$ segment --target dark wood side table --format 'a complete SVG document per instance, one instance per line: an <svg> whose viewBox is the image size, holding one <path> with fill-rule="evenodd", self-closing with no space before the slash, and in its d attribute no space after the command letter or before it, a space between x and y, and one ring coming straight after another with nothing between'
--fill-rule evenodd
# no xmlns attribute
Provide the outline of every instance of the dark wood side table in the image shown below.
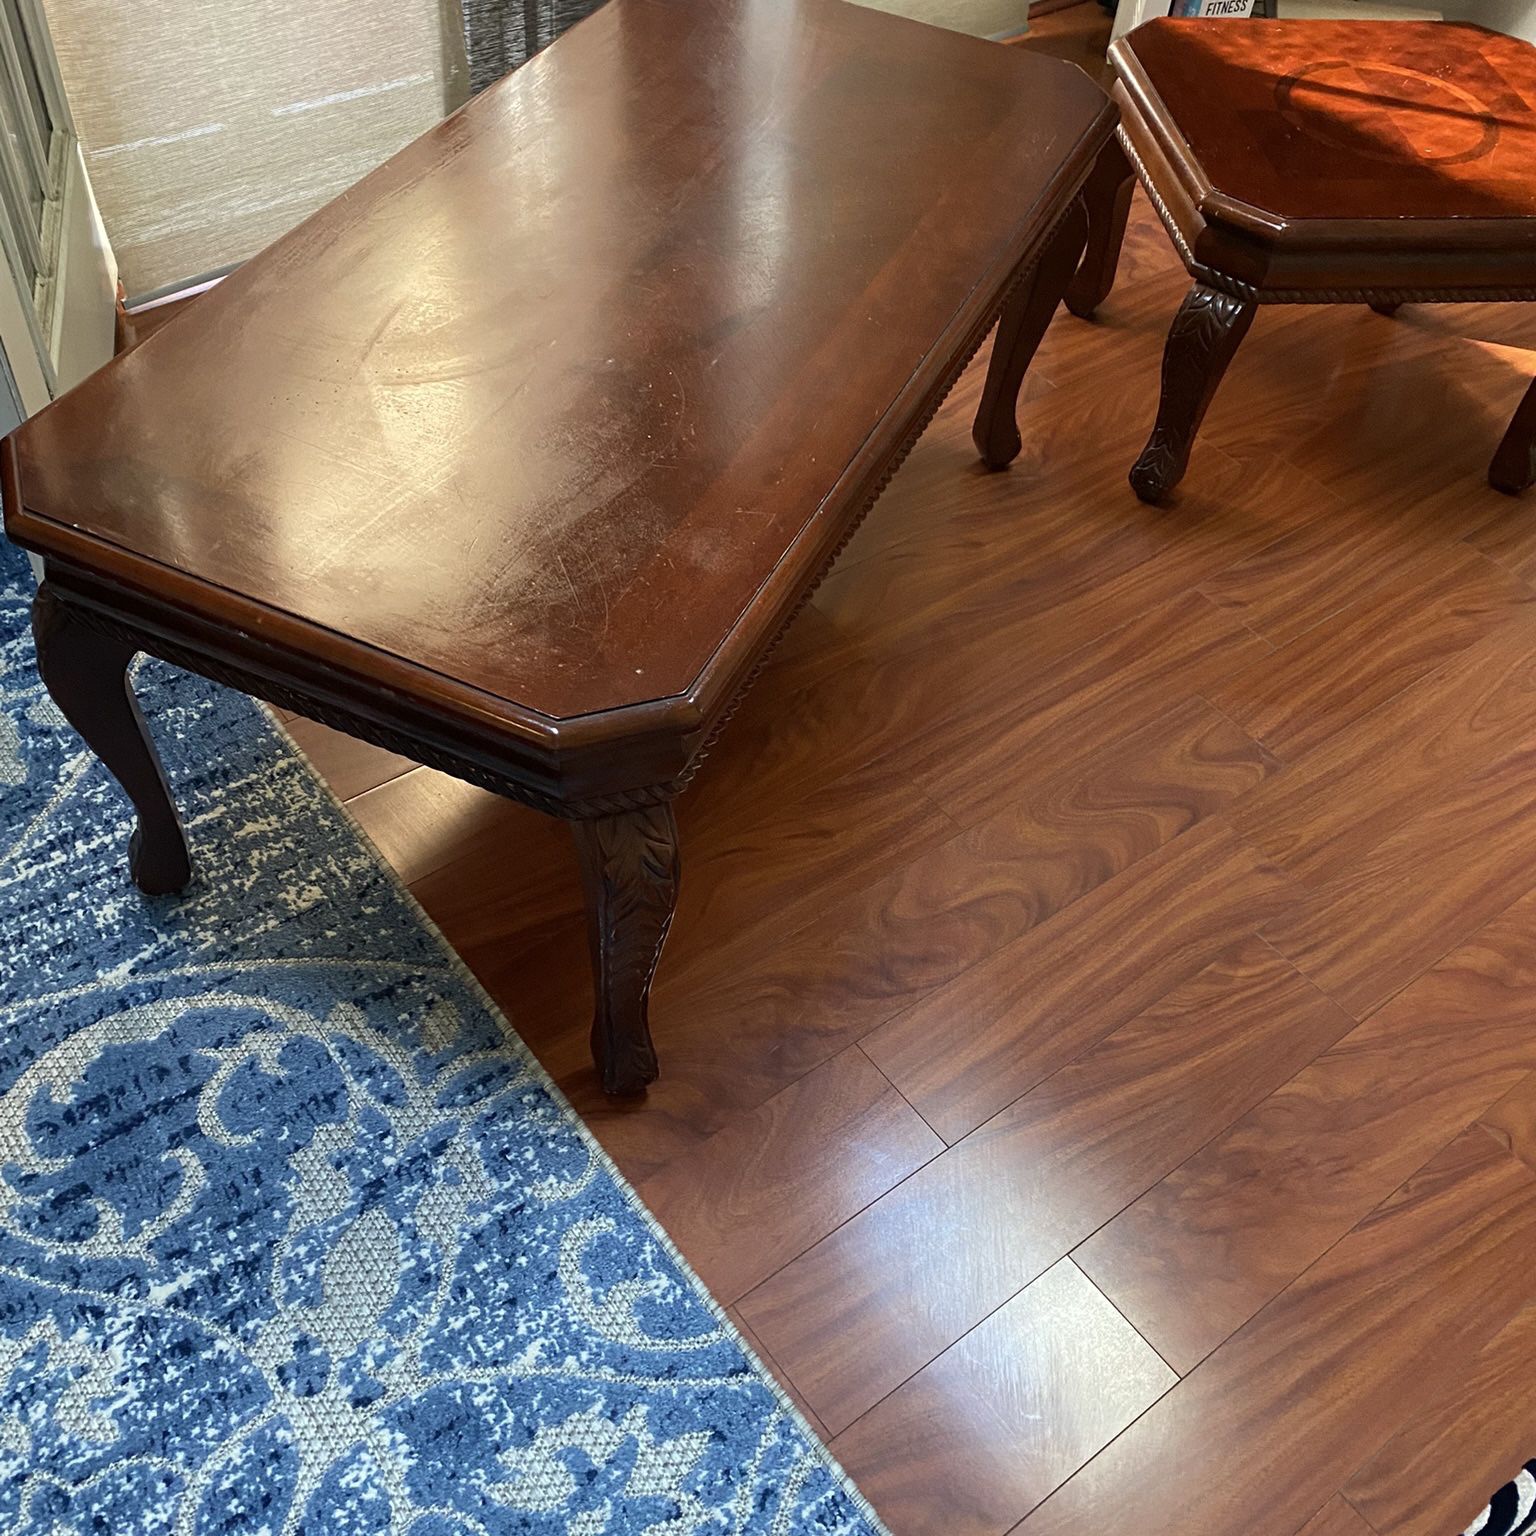
<svg viewBox="0 0 1536 1536"><path fill-rule="evenodd" d="M55 700L130 795L138 813L131 870L145 891L177 890L191 874L185 839L124 670L144 650L572 821L587 893L596 993L593 1050L607 1090L631 1093L656 1076L646 999L674 906L680 861L671 804L766 653L896 468L1001 313L975 434L987 463L1005 465L1021 447L1013 413L1024 369L1079 259L1087 226L1079 191L1114 127L1108 97L1074 67L831 0L614 0L517 73L416 142L166 326L11 434L0 463L7 532L47 565L33 615L42 675Z"/></svg>
<svg viewBox="0 0 1536 1536"><path fill-rule="evenodd" d="M1362 303L1389 314L1402 303L1536 299L1536 47L1476 26L1445 23L1175 20L1149 21L1111 46L1123 154L1108 156L1094 177L1089 247L1066 301L1076 315L1090 316L1112 286L1134 178L1139 177L1194 281L1168 332L1157 423L1129 478L1139 497L1155 502L1179 482L1206 408L1261 304Z"/></svg>

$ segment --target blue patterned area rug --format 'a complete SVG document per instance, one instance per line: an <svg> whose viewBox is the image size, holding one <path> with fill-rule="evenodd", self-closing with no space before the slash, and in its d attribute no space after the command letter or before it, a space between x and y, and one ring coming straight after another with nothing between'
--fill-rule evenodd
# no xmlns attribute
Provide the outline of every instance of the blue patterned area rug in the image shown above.
<svg viewBox="0 0 1536 1536"><path fill-rule="evenodd" d="M263 711L248 699L150 661L139 688L187 821L198 875L183 897L145 900L127 879L128 804L52 707L36 680L27 616L32 584L19 552L0 543L0 1529L12 1536L592 1536L598 1533L873 1536L880 1524L778 1393L645 1211L428 922Z"/></svg>

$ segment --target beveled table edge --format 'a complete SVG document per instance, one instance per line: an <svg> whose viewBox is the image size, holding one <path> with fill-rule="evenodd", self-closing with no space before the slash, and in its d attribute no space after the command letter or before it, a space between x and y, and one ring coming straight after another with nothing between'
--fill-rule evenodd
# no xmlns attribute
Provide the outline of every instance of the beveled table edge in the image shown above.
<svg viewBox="0 0 1536 1536"><path fill-rule="evenodd" d="M1529 245L1536 257L1536 218L1518 214L1497 218L1311 218L1276 213L1215 188L1132 46L1135 34L1147 26L1225 25L1216 19L1154 17L1115 40L1106 54L1114 76L1179 183L1180 189L1208 225L1228 227L1274 249L1422 250L1427 243L1445 248ZM1491 36L1505 36L1476 22L1459 20L1428 24L1459 27ZM1529 226L1524 241L1510 241L1511 226ZM1361 20L1349 24L1359 26L1401 24Z"/></svg>

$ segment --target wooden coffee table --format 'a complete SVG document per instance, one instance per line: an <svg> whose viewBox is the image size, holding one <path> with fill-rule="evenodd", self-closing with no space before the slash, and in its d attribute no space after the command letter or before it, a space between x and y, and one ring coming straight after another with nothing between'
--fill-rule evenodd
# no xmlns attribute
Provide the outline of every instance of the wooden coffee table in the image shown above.
<svg viewBox="0 0 1536 1536"><path fill-rule="evenodd" d="M139 814L130 867L145 891L170 892L190 879L189 856L163 774L124 676L143 650L572 821L587 894L596 992L593 1050L607 1090L632 1093L656 1076L646 997L674 908L679 866L672 805L746 683L1003 312L975 431L986 462L1005 465L1020 447L1013 411L1024 368L1078 260L1086 229L1078 192L1114 127L1108 98L1076 68L831 0L617 0L444 123L7 439L1 464L6 530L47 565L33 614L41 672L54 699L129 794Z"/></svg>
<svg viewBox="0 0 1536 1536"><path fill-rule="evenodd" d="M1261 304L1365 304L1389 314L1402 303L1536 299L1536 47L1473 25L1435 23L1189 20L1149 21L1111 46L1124 154L1107 156L1094 177L1089 248L1066 301L1075 314L1090 316L1112 286L1134 178L1139 177L1194 281L1168 332L1157 424L1130 477L1138 497L1155 502L1180 481L1205 410ZM1516 436L1528 453L1533 422Z"/></svg>

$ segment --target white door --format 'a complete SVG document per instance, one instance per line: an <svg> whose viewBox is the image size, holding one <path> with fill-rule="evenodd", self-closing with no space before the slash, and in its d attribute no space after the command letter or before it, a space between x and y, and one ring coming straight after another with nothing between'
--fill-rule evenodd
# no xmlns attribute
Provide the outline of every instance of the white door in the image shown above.
<svg viewBox="0 0 1536 1536"><path fill-rule="evenodd" d="M30 414L109 359L113 351L117 272L89 184L39 0L0 0L0 258L0 341L8 378L0 378L0 397L11 392L22 414ZM0 398L0 413L11 403Z"/></svg>

